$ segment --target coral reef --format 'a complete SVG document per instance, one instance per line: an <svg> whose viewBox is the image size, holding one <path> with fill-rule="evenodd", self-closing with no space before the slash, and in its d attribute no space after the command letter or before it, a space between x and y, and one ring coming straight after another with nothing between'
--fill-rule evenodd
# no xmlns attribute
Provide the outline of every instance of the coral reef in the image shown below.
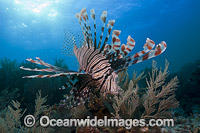
<svg viewBox="0 0 200 133"><path fill-rule="evenodd" d="M141 117L146 118L170 118L172 114L172 112L168 110L178 107L179 105L176 99L175 98L175 90L177 87L178 81L177 77L173 78L169 83L165 84L165 79L167 78L168 74L168 68L169 64L166 60L165 68L163 72L160 69L159 73L158 70L156 66L156 62L153 62L152 71L149 81L146 81L148 86L147 91L147 93L144 99L144 104L145 112L143 116ZM158 104L157 107L156 109L156 104Z"/></svg>
<svg viewBox="0 0 200 133"><path fill-rule="evenodd" d="M131 80L126 69L118 74L118 83L121 89L119 95L113 96L109 96L106 98L101 97L101 95L90 94L89 99L84 104L68 110L61 108L54 104L59 102L62 97L68 90L59 91L58 88L67 80L62 78L54 79L31 79L29 80L20 78L24 75L30 75L30 72L26 73L19 70L16 67L23 65L23 66L31 64L22 62L20 65L15 61L11 61L5 58L1 60L0 73L4 73L0 78L5 77L5 73L14 67L14 73L10 73L10 75L18 74L17 76L19 85L14 84L9 81L10 86L5 85L1 80L2 88L0 98L0 132L79 132L131 132L199 132L200 128L199 120L200 118L199 106L195 105L191 106L190 114L189 116L184 106L184 101L179 97L177 98L181 99L181 108L176 109L180 103L176 99L175 92L179 95L186 93L182 89L191 84L195 87L199 82L199 67L197 67L190 72L190 83L189 81L182 84L185 78L181 73L177 74L180 79L181 84L177 85L179 81L175 74L169 75L168 69L169 63L166 61L164 70L157 68L157 63L153 61L151 69L147 69L138 76L137 76L136 72L133 72L133 77ZM89 115L91 119L95 116L102 119L105 115L109 118L138 119L142 118L148 120L152 118L156 119L161 118L173 118L175 121L175 127L134 127L128 130L122 127L117 128L103 127L95 127L97 128L88 127L74 128L76 127L67 128L61 127L49 128L43 128L39 126L38 119L42 115L47 115L51 118L85 118ZM36 125L31 128L26 128L22 122L25 115L32 114L36 117ZM62 59L55 59L55 64L59 66L62 65L67 68ZM179 86L184 87L176 91ZM42 97L40 93L49 97ZM15 85L22 88L17 89ZM3 68L4 65L7 69ZM36 92L41 89L41 91Z"/></svg>
<svg viewBox="0 0 200 133"><path fill-rule="evenodd" d="M143 118L147 120L151 118L156 118L154 119L163 118L168 118L172 117L172 109L176 108L179 104L175 97L175 89L177 88L178 80L176 76L167 83L165 80L168 76L168 69L169 63L166 61L165 69L163 71L158 69L155 61L153 61L152 70L149 74L149 78L150 79L146 78L147 88L142 89L146 91L140 91L140 87L138 85L139 80L145 77L142 72L138 77L134 71L133 77L130 81L127 70L124 71L118 74L118 81L121 88L119 95L111 96L107 98L99 97L95 95L91 94L90 96L90 100L85 103L85 107L82 105L74 108L70 111L72 114L72 118L86 118L86 116L91 116L92 119L95 115L99 118L103 118L103 116L107 116L109 118L115 118L119 119L122 118L126 119L130 118L133 119L138 119ZM91 131L92 132L106 132L104 131L111 132L141 132L145 131L149 132L157 131L161 132L164 128L163 129L156 127L151 128L145 127L138 127L127 130L124 128L108 128L104 127L98 128L90 128L77 128L77 132Z"/></svg>
<svg viewBox="0 0 200 133"><path fill-rule="evenodd" d="M115 102L114 102L113 106L115 110L115 117L120 118L119 112L121 111L123 113L122 116L126 118L125 115L129 115L128 119L129 118L134 118L133 115L136 114L140 114L135 112L137 107L140 108L144 108L144 112L141 114L141 110L137 110L140 111L141 116L138 117L141 118L146 118L144 119L151 118L168 118L170 117L172 113L170 110L171 109L178 107L178 103L175 98L175 90L177 87L178 81L177 77L173 78L169 83L165 84L165 79L167 78L168 74L168 66L169 64L166 60L166 63L164 71L160 70L157 69L155 60L154 62L153 60L152 72L148 74L150 75L150 80L146 79L146 82L148 86L146 89L146 93L142 95L138 94L139 87L136 83L141 79L142 75L138 75L137 79L134 73L133 79L129 81L128 88L126 91L122 91L120 95L114 97ZM128 74L124 74L122 75L126 75Z"/></svg>
<svg viewBox="0 0 200 133"><path fill-rule="evenodd" d="M34 116L36 119L36 123L33 127L29 128L25 127L20 120L23 118L26 113L26 109L24 110L23 110L19 107L21 106L19 102L17 101L12 101L10 105L4 110L3 109L4 113L1 112L0 121L0 132L4 133L9 132L13 133L16 132L24 133L31 132L36 132L41 133L52 132L53 130L54 129L50 127L44 128L40 126L39 125L39 116L43 114L49 108L45 105L44 105L47 99L46 98L46 97L41 98L41 92L40 90L36 96L35 105L35 111Z"/></svg>

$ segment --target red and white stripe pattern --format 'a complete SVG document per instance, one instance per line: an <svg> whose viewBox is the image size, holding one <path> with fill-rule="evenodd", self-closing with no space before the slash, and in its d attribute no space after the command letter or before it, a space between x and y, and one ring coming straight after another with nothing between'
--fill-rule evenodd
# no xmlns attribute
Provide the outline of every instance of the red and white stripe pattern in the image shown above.
<svg viewBox="0 0 200 133"><path fill-rule="evenodd" d="M91 28L88 20L88 16L86 10L86 8L83 8L80 13L84 21L83 20L86 31L87 35L88 33L89 40L88 44L89 44L91 48L93 43Z"/></svg>
<svg viewBox="0 0 200 133"><path fill-rule="evenodd" d="M121 42L119 38L120 37L118 37L121 32L122 31L117 30L114 30L112 36L112 38L111 45L106 44L105 49L104 47L103 55L107 56L108 55L114 52L114 53L121 48L120 47Z"/></svg>
<svg viewBox="0 0 200 133"><path fill-rule="evenodd" d="M127 40L127 44L125 45L124 43L121 47L121 50L123 54L124 57L130 53L134 47L135 46L135 42L134 39L131 38L131 36L128 36Z"/></svg>
<svg viewBox="0 0 200 133"><path fill-rule="evenodd" d="M30 58L26 59L27 61L40 65L48 67L49 68L43 69L34 68L36 69L26 68L23 67L25 66L21 66L20 69L31 71L37 71L52 72L65 72L69 71L62 68L55 66L49 64L45 62L38 57L35 58L38 60L34 60Z"/></svg>
<svg viewBox="0 0 200 133"><path fill-rule="evenodd" d="M81 25L82 32L84 36L85 40L86 38L86 34L84 26L82 24L81 14L80 13L76 13L76 18L78 19L79 23L80 27Z"/></svg>
<svg viewBox="0 0 200 133"><path fill-rule="evenodd" d="M82 73L80 73L70 71L69 73L69 71L62 68L51 65L45 62L38 57L35 58L38 60L34 60L30 58L27 59L27 61L40 65L48 67L48 68L43 69L33 68L35 69L28 68L24 68L24 66L21 66L20 69L30 71L48 72L55 72L59 74L42 75L39 75L25 76L22 78L46 78L61 77L65 77L69 75L74 75L74 74L78 75Z"/></svg>
<svg viewBox="0 0 200 133"><path fill-rule="evenodd" d="M90 15L94 22L94 49L96 49L97 42L96 41L96 26L95 13L94 9L91 9L90 13L92 14Z"/></svg>
<svg viewBox="0 0 200 133"><path fill-rule="evenodd" d="M88 48L85 44L84 47L83 47L79 49L75 46L74 45L74 50L75 56L76 56L82 70L91 75L93 80L87 82L86 86L89 86L89 84L94 85L96 86L92 88L95 88L105 95L110 94L114 94L118 93L119 89L119 87L115 86L116 84L116 78L117 76L115 72L111 72L114 70L111 67L111 65L107 59L100 53L99 52L97 48L96 50L93 48Z"/></svg>
<svg viewBox="0 0 200 133"><path fill-rule="evenodd" d="M62 73L56 74L42 75L37 75L27 76L22 77L24 78L48 78L61 77L66 77L70 75L78 75L83 73L71 72L67 72L69 73ZM24 70L25 70L25 69L24 68Z"/></svg>
<svg viewBox="0 0 200 133"><path fill-rule="evenodd" d="M103 11L101 18L103 25L101 28L101 33L98 45L97 46L96 31L96 27L95 12L92 8L90 17L91 16L94 21L94 39L93 41L92 33L89 22L87 13L85 8L83 8L80 13L77 13L76 16L82 29L83 34L85 39L84 43L81 48L78 48L76 44L73 45L73 51L80 65L80 71L84 71L83 73L75 72L63 69L46 63L37 57L38 60L27 59L27 61L42 65L48 68L42 69L35 68L35 69L21 67L21 69L30 71L51 72L56 72L56 74L44 75L40 75L26 76L23 78L47 78L58 77L63 76L69 79L67 83L60 88L62 90L68 88L72 88L69 95L68 94L66 98L61 105L66 107L70 108L83 104L88 97L90 92L93 91L99 92L105 96L109 94L115 95L119 93L120 88L117 84L117 73L127 67L143 61L157 56L164 52L167 46L165 42L163 41L154 48L155 44L154 42L148 38L147 39L142 51L140 51L133 55L129 55L133 49L135 45L135 40L129 36L128 36L126 45L124 44L121 45L121 42L119 38L121 31L117 30L113 30L111 44L107 44L111 31L112 31L115 20L109 20L107 26L108 30L104 42L102 39L106 21L107 11ZM103 45L101 45L102 41L103 41ZM69 98L73 98L70 101Z"/></svg>
<svg viewBox="0 0 200 133"><path fill-rule="evenodd" d="M113 28L115 21L116 20L109 20L107 26L106 26L108 30L106 37L102 46L100 50L100 52L104 51L104 48L109 38L111 32Z"/></svg>
<svg viewBox="0 0 200 133"><path fill-rule="evenodd" d="M56 70L49 68L43 69L33 68L35 69L28 68L24 68L24 66L22 66L19 68L25 70L30 71L34 71L47 72L58 72Z"/></svg>
<svg viewBox="0 0 200 133"><path fill-rule="evenodd" d="M121 42L119 38L119 36L121 32L122 31L116 30L114 30L112 36L112 45L111 43L112 49L116 51L120 49Z"/></svg>
<svg viewBox="0 0 200 133"><path fill-rule="evenodd" d="M155 45L154 41L153 41L148 38L147 39L145 45L143 46L144 50L140 51L135 54L131 56L132 61L133 60L137 58L142 56L147 53L151 50L152 50Z"/></svg>
<svg viewBox="0 0 200 133"><path fill-rule="evenodd" d="M112 36L112 40L111 45L109 45L107 44L104 49L103 54L106 55L104 54L109 54L114 52L115 53L115 57L117 57L112 60L115 60L120 59L124 57L128 54L129 54L132 49L133 49L135 45L135 41L129 36L128 35L127 41L127 45L123 44L121 45L121 41L120 42L119 36L121 32L122 31L116 30L114 30ZM121 46L120 48L120 44Z"/></svg>
<svg viewBox="0 0 200 133"><path fill-rule="evenodd" d="M150 50L148 53L144 54L143 55L136 58L132 58L130 62L126 64L126 66L130 66L135 64L138 63L139 63L145 60L150 59L159 55L165 51L167 46L165 41L163 41L157 45L154 50Z"/></svg>
<svg viewBox="0 0 200 133"><path fill-rule="evenodd" d="M106 19L107 15L107 11L103 11L101 17L101 19L103 23L103 25L101 29L101 33L99 42L97 48L99 49L100 48L103 36L103 34L105 26Z"/></svg>

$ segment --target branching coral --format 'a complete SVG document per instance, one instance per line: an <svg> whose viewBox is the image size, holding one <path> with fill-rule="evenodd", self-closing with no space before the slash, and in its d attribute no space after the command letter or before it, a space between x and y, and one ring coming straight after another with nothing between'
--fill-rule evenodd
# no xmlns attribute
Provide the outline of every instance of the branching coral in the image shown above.
<svg viewBox="0 0 200 133"><path fill-rule="evenodd" d="M9 104L8 109L5 115L5 118L1 118L0 116L0 132L22 132L23 130L23 126L22 128L20 120L25 111L22 111L22 109L20 109L20 103L18 102L12 101L11 103L13 107L12 108Z"/></svg>
<svg viewBox="0 0 200 133"><path fill-rule="evenodd" d="M53 129L48 127L49 128L43 128L40 126L39 125L39 121L38 116L45 112L44 111L48 110L47 106L43 104L46 102L46 97L42 98L41 95L41 91L39 91L37 95L37 97L35 101L35 110L34 117L36 118L36 122L34 126L30 128L27 128L23 126L20 120L21 119L23 118L26 110L22 110L20 106L22 105L18 102L12 101L11 104L12 106L9 105L7 109L7 111L4 117L0 117L0 132L23 132L21 133L32 132L44 133L46 132L53 131Z"/></svg>
<svg viewBox="0 0 200 133"><path fill-rule="evenodd" d="M112 105L115 111L114 117L117 118L126 117L131 118L135 111L138 106L139 106L140 100L138 92L139 87L137 84L139 80L143 78L143 71L138 77L135 71L133 73L133 77L130 81L129 78L129 76L126 68L126 70L119 73L118 76L118 83L119 85L122 89L119 95L118 96L114 96L113 101L113 105Z"/></svg>
<svg viewBox="0 0 200 133"><path fill-rule="evenodd" d="M139 104L139 96L137 95L138 85L137 87L133 89L133 84L134 86L132 79L129 83L129 85L128 90L124 91L122 90L119 96L114 96L113 101L114 99L113 107L115 111L115 115L114 113L115 118L121 118L121 116L119 115L120 109L122 112L122 114L127 115L129 115L130 118L133 112L134 112L136 108Z"/></svg>
<svg viewBox="0 0 200 133"><path fill-rule="evenodd" d="M23 118L25 110L21 110L19 102L12 101L12 106L9 105L6 109L3 116L0 112L0 132L34 132L67 131L71 131L76 129L74 128L67 129L63 128L55 128L54 130L49 127L47 128L42 128L39 124L39 117L44 114L49 116L51 118L84 118L89 115L91 118L94 116L101 118L106 115L108 118L113 117L118 119L121 118L128 119L126 118L136 119L142 118L146 119L155 118L155 119L162 118L169 118L171 115L171 109L178 107L178 102L176 101L174 92L177 86L178 82L177 76L167 83L165 80L168 76L168 68L169 64L166 60L165 68L163 71L158 69L155 61L153 61L152 70L149 74L149 78L146 78L147 87L143 93L140 93L141 89L138 84L140 80L144 77L142 72L138 77L134 71L133 77L130 81L128 74L126 70L118 74L118 79L119 85L121 88L119 95L108 97L107 99L91 94L89 100L85 104L72 109L67 111L62 112L61 108L51 107L44 105L47 101L47 97L42 97L40 90L36 96L35 105L35 111L34 116L36 119L36 124L32 128L28 128L24 127L20 121ZM127 130L123 128L109 128L111 132L111 130L115 132L122 129ZM89 129L89 128L77 128L77 132L85 131ZM103 131L108 128L100 127L102 128L96 128L95 127L95 131ZM139 131L140 127L132 128L131 131ZM94 128L91 128L93 130Z"/></svg>
<svg viewBox="0 0 200 133"><path fill-rule="evenodd" d="M171 115L171 111L168 109L172 109L178 107L179 104L175 98L175 90L177 86L178 82L178 81L177 77L173 78L169 83L165 84L165 79L167 78L168 74L168 68L169 64L166 60L165 68L164 71L160 70L158 72L157 66L156 68L156 63L154 60L152 67L152 72L150 75L149 73L150 77L149 82L146 78L147 86L148 84L147 90L147 94L145 95L144 104L145 112L142 117L145 118L169 118Z"/></svg>
<svg viewBox="0 0 200 133"><path fill-rule="evenodd" d="M128 72L126 71L128 71L126 68L125 70L119 73L118 76L118 84L123 90L127 90L129 86L130 81ZM145 73L143 71L138 77L137 74L134 70L133 74L133 78L130 80L132 80L134 87L138 82L138 81L142 79L143 78L144 78L143 74Z"/></svg>
<svg viewBox="0 0 200 133"><path fill-rule="evenodd" d="M151 74L149 72L150 80L146 79L147 86L146 93L140 96L138 92L139 88L140 87L136 84L142 77L143 73L136 78L136 74L134 73L133 79L128 82L128 85L127 83L128 73L127 75L127 70L119 74L119 84L123 86L128 86L127 89L122 87L123 90L120 92L119 96L114 96L114 100L113 107L115 111L114 116L117 118L133 118L135 113L136 114L142 114L138 117L147 119L152 118L168 118L172 115L170 109L176 108L179 104L175 98L175 90L177 86L178 82L178 81L177 77L173 78L169 83L165 84L165 79L167 78L168 74L168 68L169 64L166 60L165 68L163 72L160 68L159 72L155 61L153 61L152 70ZM141 108L143 108L143 111L141 111Z"/></svg>

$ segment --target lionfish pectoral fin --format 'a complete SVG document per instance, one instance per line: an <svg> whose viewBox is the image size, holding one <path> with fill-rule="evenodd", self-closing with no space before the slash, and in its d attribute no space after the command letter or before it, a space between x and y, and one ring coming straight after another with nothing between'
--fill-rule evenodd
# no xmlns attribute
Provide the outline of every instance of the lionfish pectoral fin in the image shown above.
<svg viewBox="0 0 200 133"><path fill-rule="evenodd" d="M141 55L143 56L139 56L136 58L131 58L133 59L128 58L131 60L130 62L126 63L126 66L131 66L131 65L139 63L145 60L150 59L157 56L161 54L165 51L167 46L166 44L167 43L163 41L157 45L156 46L154 50L150 50L150 51L144 54Z"/></svg>
<svg viewBox="0 0 200 133"><path fill-rule="evenodd" d="M125 57L126 58L117 58L117 60L111 61L111 65L113 69L121 71L121 69L125 68L130 66L141 62L145 60L150 59L159 55L163 53L165 50L167 46L165 42L163 41L159 44L156 46L154 50L152 50L155 45L155 43L151 40L147 38L146 44L145 44L143 48L144 48L144 50L137 53L133 55Z"/></svg>
<svg viewBox="0 0 200 133"><path fill-rule="evenodd" d="M24 66L21 66L20 69L29 71L33 71L46 72L58 72L54 70L49 68L43 69L33 68L35 69L28 68L24 68Z"/></svg>
<svg viewBox="0 0 200 133"><path fill-rule="evenodd" d="M64 69L56 66L54 66L45 62L38 57L35 58L38 60L34 60L30 58L27 59L27 61L40 65L48 67L43 69L33 68L35 69L28 68L24 68L24 66L21 66L20 69L30 71L48 72L54 72L59 74L42 75L39 75L25 76L22 78L46 78L59 77L63 77L61 76L66 77L68 75L76 74L80 74L79 73L69 70Z"/></svg>
<svg viewBox="0 0 200 133"><path fill-rule="evenodd" d="M61 77L68 77L68 76L76 74L76 75L81 74L83 73L72 72L68 72L66 73L53 74L49 75L51 74L47 75L38 75L26 76L22 77L25 78L48 78Z"/></svg>
<svg viewBox="0 0 200 133"><path fill-rule="evenodd" d="M138 57L142 57L143 56L153 49L155 45L155 42L154 41L149 39L148 37L146 41L146 42L143 47L144 49L143 50L138 52L135 54L131 56L132 60L134 60L138 58Z"/></svg>
<svg viewBox="0 0 200 133"><path fill-rule="evenodd" d="M31 71L36 71L51 72L68 72L70 71L56 66L54 66L45 62L38 57L35 58L38 60L34 60L30 58L26 59L29 63L30 62L40 65L47 67L46 69L39 69L37 68L33 69L29 68L25 68L22 66L21 65L20 69Z"/></svg>

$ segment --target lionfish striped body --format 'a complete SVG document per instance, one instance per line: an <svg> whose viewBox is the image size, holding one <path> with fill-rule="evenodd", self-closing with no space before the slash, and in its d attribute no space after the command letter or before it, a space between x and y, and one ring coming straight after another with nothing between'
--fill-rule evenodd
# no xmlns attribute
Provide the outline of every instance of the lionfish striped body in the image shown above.
<svg viewBox="0 0 200 133"><path fill-rule="evenodd" d="M116 20L109 20L106 26L108 30L104 41L103 39L103 35L105 27L107 12L105 11L102 13L101 18L103 25L101 29L101 33L100 38L97 44L96 31L96 26L95 13L93 8L91 11L91 16L94 21L94 34L93 34L88 20L88 16L85 8L80 11L82 12L76 14L76 16L82 29L82 32L84 37L81 48L78 48L74 36L70 34L70 38L67 34L67 44L65 44L65 48L66 52L69 49L68 46L73 46L73 51L79 63L80 67L79 73L72 71L63 69L46 63L37 57L38 60L26 59L29 61L37 64L46 66L46 69L33 69L21 67L21 69L32 71L56 72L56 74L48 75L41 75L25 76L25 78L44 78L59 77L61 76L69 78L68 82L63 86L59 89L71 88L70 94L67 95L65 100L62 101L62 104L69 108L77 106L80 104L85 102L91 92L94 93L98 92L104 96L109 94L116 95L121 90L117 84L117 73L123 70L127 67L132 65L154 57L164 52L166 48L166 44L164 41L157 45L154 50L155 43L151 40L148 37L145 44L143 47L144 49L133 55L127 55L131 52L135 45L135 41L129 35L127 39L127 44L121 44L119 37L121 31L115 30L112 31L115 21ZM107 43L112 30L111 44L107 44Z"/></svg>

